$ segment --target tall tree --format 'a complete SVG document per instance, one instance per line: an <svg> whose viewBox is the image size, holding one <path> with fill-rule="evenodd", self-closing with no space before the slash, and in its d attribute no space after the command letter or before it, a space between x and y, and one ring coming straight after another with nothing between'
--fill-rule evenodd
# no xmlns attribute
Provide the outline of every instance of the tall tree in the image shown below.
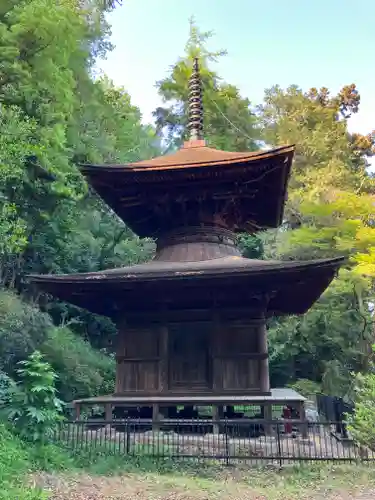
<svg viewBox="0 0 375 500"><path fill-rule="evenodd" d="M179 146L187 137L188 101L188 84L191 73L194 58L199 57L203 87L204 123L204 135L210 144L220 149L237 151L238 150L256 150L259 137L256 116L252 111L250 101L246 98L241 97L238 89L233 85L226 83L208 66L227 53L223 51L212 52L207 49L207 42L212 36L212 32L201 32L192 18L190 24L190 34L185 49L185 53L172 68L170 75L157 83L158 92L165 104L154 112L158 131L164 135L169 147Z"/></svg>
<svg viewBox="0 0 375 500"><path fill-rule="evenodd" d="M270 334L274 368L280 377L280 366L293 367L290 377L308 377L323 383L324 389L337 394L345 392L348 387L351 371L365 369L371 341L371 319L367 305L371 298L372 290L371 280L364 278L364 271L373 272L368 264L374 233L372 218L374 180L368 168L367 156L374 155L374 135L348 134L347 119L359 109L360 96L354 84L345 87L335 96L330 96L328 89L312 89L306 93L294 86L284 90L276 86L266 92L264 104L260 108L265 137L268 143L276 145L287 143L296 143L297 153L289 189L289 196L284 227L266 239L265 248L266 254L285 259L305 259L345 255L349 258L348 266L340 273L339 277L306 316L302 318L290 318L272 323ZM304 360L297 365L293 365L292 359Z"/></svg>

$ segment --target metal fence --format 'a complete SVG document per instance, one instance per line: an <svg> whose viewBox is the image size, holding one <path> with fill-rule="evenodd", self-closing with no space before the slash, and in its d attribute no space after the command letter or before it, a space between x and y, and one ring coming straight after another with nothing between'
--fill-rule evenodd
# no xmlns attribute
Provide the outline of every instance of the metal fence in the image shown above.
<svg viewBox="0 0 375 500"><path fill-rule="evenodd" d="M359 447L351 439L343 439L337 435L336 428L338 423L333 421L308 423L292 420L287 422L256 420L247 421L243 420L162 420L157 429L151 419L115 421L77 421L65 422L56 433L54 439L74 452L92 455L107 454L128 457L148 457L166 459L194 459L217 460L227 464L244 461L256 464L262 463L282 465L300 461L367 461L375 460L375 451L368 448Z"/></svg>

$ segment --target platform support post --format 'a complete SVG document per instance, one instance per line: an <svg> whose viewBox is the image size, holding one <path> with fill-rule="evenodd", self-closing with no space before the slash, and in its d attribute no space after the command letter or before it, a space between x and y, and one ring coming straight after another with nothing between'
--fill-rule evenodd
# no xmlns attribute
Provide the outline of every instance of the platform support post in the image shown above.
<svg viewBox="0 0 375 500"><path fill-rule="evenodd" d="M212 412L213 430L213 434L219 434L219 425L217 421L218 421L220 417L219 414L219 406L218 406L214 404L212 406Z"/></svg>
<svg viewBox="0 0 375 500"><path fill-rule="evenodd" d="M81 407L80 403L75 403L74 408L74 413L76 422L77 421L79 421L81 416Z"/></svg>
<svg viewBox="0 0 375 500"><path fill-rule="evenodd" d="M162 417L160 410L159 404L153 404L152 411L152 427L153 431L159 431Z"/></svg>
<svg viewBox="0 0 375 500"><path fill-rule="evenodd" d="M273 434L273 429L271 421L273 416L272 411L272 404L264 404L262 407L262 412L264 420L264 429L265 435L272 436Z"/></svg>
<svg viewBox="0 0 375 500"><path fill-rule="evenodd" d="M301 434L303 439L308 439L308 424L306 419L305 404L304 402L300 402L298 406L298 410L301 423Z"/></svg>
<svg viewBox="0 0 375 500"><path fill-rule="evenodd" d="M105 415L106 427L109 431L111 429L111 425L113 418L112 409L113 411L112 404L110 403L106 403L105 406Z"/></svg>

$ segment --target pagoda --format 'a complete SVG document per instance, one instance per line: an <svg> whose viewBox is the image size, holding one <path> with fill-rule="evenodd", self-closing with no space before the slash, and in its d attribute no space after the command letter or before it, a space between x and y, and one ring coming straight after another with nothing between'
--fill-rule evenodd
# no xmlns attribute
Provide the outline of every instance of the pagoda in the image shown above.
<svg viewBox="0 0 375 500"><path fill-rule="evenodd" d="M267 342L266 319L272 316L303 314L313 305L334 278L343 260L339 258L299 262L249 259L242 257L236 241L236 233L245 232L252 234L268 228L277 228L282 222L294 147L289 145L266 151L248 152L227 152L208 147L203 138L202 90L198 64L195 59L189 85L189 139L177 152L148 160L122 165L82 165L82 171L88 182L100 196L138 236L155 238L156 256L148 263L96 272L62 275L34 275L30 277L32 283L53 296L97 314L111 317L118 327L116 354L117 369L115 394L75 402L77 407L85 403L107 404L107 419L111 416L112 406L152 407L154 418L159 418L162 407L210 405L218 415L223 406L231 408L238 404L287 404L302 405L303 398L292 390L270 389Z"/></svg>

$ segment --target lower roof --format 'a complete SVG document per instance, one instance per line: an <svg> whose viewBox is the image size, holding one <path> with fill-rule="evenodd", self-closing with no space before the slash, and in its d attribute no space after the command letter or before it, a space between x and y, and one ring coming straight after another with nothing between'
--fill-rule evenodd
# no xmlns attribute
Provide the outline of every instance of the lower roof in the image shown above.
<svg viewBox="0 0 375 500"><path fill-rule="evenodd" d="M307 311L327 288L345 259L342 257L301 262L291 261L286 262L248 259L236 256L194 262L162 262L154 260L149 263L97 272L62 275L29 275L30 282L55 297L98 314L112 316L115 311L131 312L136 306L145 312L156 309L166 304L194 305L198 309L208 292L220 298L223 303L237 303L246 306L246 300L253 293L269 293L268 315L278 315L301 314Z"/></svg>

